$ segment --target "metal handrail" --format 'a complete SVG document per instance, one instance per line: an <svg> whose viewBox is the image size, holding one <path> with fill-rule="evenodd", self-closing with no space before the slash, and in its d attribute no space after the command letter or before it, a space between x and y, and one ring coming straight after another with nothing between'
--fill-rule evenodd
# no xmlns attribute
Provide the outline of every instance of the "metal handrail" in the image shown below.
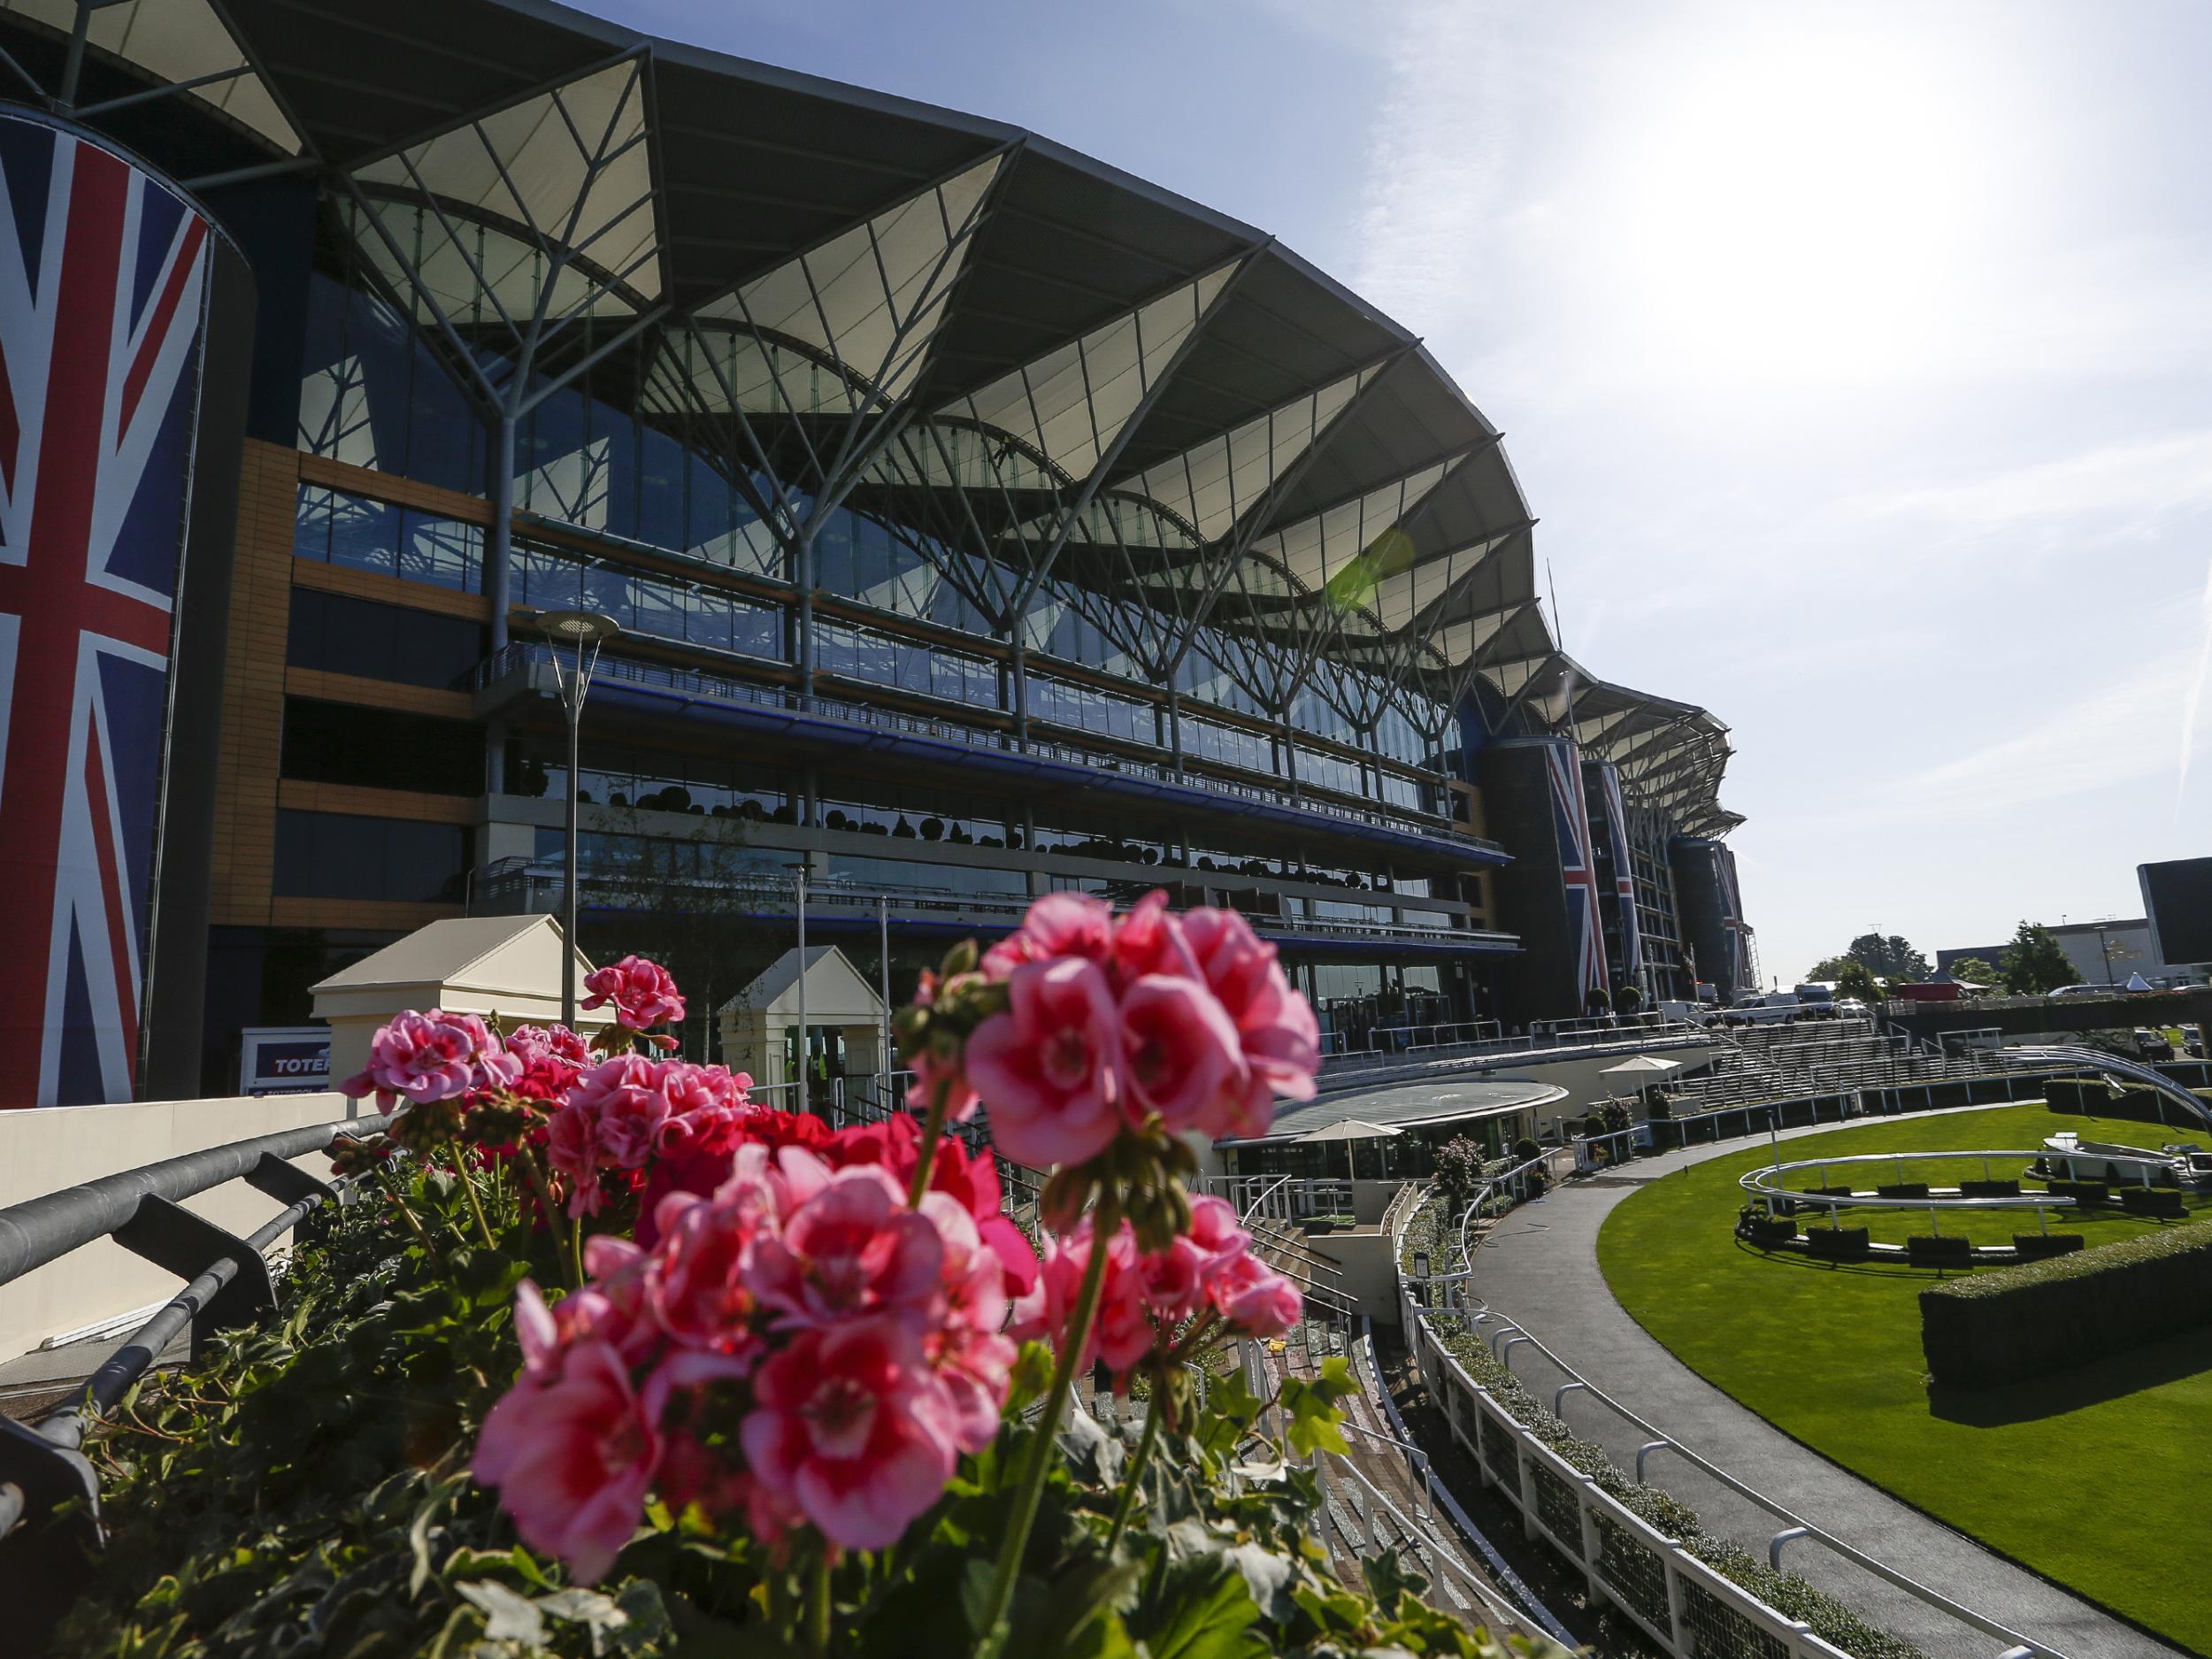
<svg viewBox="0 0 2212 1659"><path fill-rule="evenodd" d="M1789 1537L1807 1539L1825 1547L1849 1562L1973 1629L2043 1659L2064 1659L2056 1650L1978 1612L1825 1531L1682 1444L1585 1379L1520 1324L1487 1311L1464 1314L1466 1326L1495 1320L1500 1336L1510 1332L1513 1345L1531 1345L1562 1373L1582 1386L1578 1389L1732 1492L1782 1522ZM1425 1309L1416 1315L1422 1324L1429 1323Z"/></svg>
<svg viewBox="0 0 2212 1659"><path fill-rule="evenodd" d="M279 1132L186 1155L63 1189L0 1210L0 1286L126 1226L148 1196L176 1202L234 1179L250 1177L266 1155L283 1161L326 1149L334 1140L356 1127L358 1120L349 1119Z"/></svg>
<svg viewBox="0 0 2212 1659"><path fill-rule="evenodd" d="M214 1331L248 1324L276 1311L274 1284L263 1252L318 1210L342 1199L342 1188L300 1171L287 1160L326 1149L355 1126L353 1119L265 1134L109 1176L0 1209L0 1286L12 1282L90 1243L107 1238L187 1281L180 1291L116 1347L69 1399L31 1425L0 1418L0 1606L7 1607L14 1635L35 1644L81 1590L102 1541L97 1473L80 1452L90 1419L112 1409L188 1326L197 1354L203 1339ZM180 1202L241 1179L288 1206L255 1233L241 1238L184 1208Z"/></svg>

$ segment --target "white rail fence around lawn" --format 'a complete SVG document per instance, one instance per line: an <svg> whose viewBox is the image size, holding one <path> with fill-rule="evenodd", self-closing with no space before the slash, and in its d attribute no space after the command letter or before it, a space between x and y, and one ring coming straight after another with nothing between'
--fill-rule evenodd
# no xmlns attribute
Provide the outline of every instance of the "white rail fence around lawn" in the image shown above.
<svg viewBox="0 0 2212 1659"><path fill-rule="evenodd" d="M1586 1394L1649 1437L1638 1454L1635 1475L1640 1484L1648 1455L1668 1450L1783 1523L1768 1544L1769 1563L1779 1571L1784 1547L1799 1539L1812 1540L2001 1645L1995 1659L2063 1659L2057 1651L1969 1609L1807 1521L1686 1448L1587 1382L1535 1338L1500 1316L1461 1308L1428 1309L1415 1298L1416 1284L1456 1296L1474 1270L1464 1253L1458 1271L1402 1283L1402 1328L1423 1383L1475 1463L1482 1481L1520 1516L1526 1538L1543 1541L1585 1575L1593 1601L1615 1606L1675 1659L1837 1659L1842 1651L1723 1575L1615 1499L1548 1446L1470 1373L1445 1344L1432 1319L1460 1320L1471 1331L1488 1323L1496 1333L1499 1363L1509 1364L1511 1348L1531 1344L1571 1380L1555 1394L1554 1415L1568 1393Z"/></svg>

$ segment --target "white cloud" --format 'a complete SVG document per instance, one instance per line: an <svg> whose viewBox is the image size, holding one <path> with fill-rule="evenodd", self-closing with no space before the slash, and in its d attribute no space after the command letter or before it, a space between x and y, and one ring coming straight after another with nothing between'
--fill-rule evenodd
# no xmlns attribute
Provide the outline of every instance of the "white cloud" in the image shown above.
<svg viewBox="0 0 2212 1659"><path fill-rule="evenodd" d="M2058 459L1941 486L1896 489L1847 497L1838 508L1846 518L1920 517L1967 530L1997 530L2055 520L2102 519L2121 534L2147 534L2180 515L2212 507L2212 430L2192 431L2102 445Z"/></svg>
<svg viewBox="0 0 2212 1659"><path fill-rule="evenodd" d="M1946 820L1964 834L2013 810L2159 778L2176 767L2177 741L2195 749L2200 740L2193 728L2188 700L2200 658L2186 649L2164 652L2023 728L2000 708L1980 712L1963 704L1947 715L1935 710L1917 741L1970 742L1978 733L2011 725L2019 733L1911 773L1877 782L1863 791L1863 806L1839 816L1858 826Z"/></svg>

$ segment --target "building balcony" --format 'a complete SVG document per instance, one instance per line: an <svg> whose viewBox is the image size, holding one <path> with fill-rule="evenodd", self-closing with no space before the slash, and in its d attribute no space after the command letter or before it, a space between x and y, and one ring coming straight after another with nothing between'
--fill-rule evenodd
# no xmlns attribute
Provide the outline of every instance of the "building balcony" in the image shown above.
<svg viewBox="0 0 2212 1659"><path fill-rule="evenodd" d="M1266 783L1201 774L1056 736L1028 739L961 721L748 682L701 670L605 656L599 662L591 695L595 709L741 731L803 753L878 756L993 774L1009 788L1152 802L1178 814L1236 818L1306 837L1390 848L1463 865L1499 865L1511 861L1502 846L1412 810L1350 803ZM484 662L470 680L479 718L511 715L518 704L556 695L554 671L548 647L518 641Z"/></svg>
<svg viewBox="0 0 2212 1659"><path fill-rule="evenodd" d="M959 892L949 888L810 879L805 895L808 929L823 935L872 933L886 926L904 937L998 935L1013 931L1028 908L1029 898ZM603 916L676 911L739 924L795 927L797 909L794 881L746 873L695 880L586 872L579 895L580 912ZM1320 918L1239 906L1257 933L1286 951L1302 954L1353 951L1363 956L1448 957L1512 955L1521 949L1517 935L1471 927L1442 927ZM470 873L466 909L472 916L559 912L565 901L565 875L559 863L516 857L499 860Z"/></svg>

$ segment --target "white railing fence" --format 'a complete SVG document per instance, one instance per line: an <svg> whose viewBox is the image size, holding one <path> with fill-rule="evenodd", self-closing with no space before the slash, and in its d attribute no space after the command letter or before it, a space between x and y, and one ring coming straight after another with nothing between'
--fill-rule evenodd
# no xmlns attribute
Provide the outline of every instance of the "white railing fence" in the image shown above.
<svg viewBox="0 0 2212 1659"><path fill-rule="evenodd" d="M1520 1516L1526 1538L1545 1542L1585 1574L1592 1597L1615 1606L1676 1659L1778 1654L1832 1659L1841 1651L1699 1559L1684 1543L1651 1525L1551 1448L1470 1373L1440 1338L1429 1313L1408 1298L1405 1327L1424 1383L1486 1485ZM1769 1563L1779 1571L1784 1547L1796 1540L1810 1540L1999 1644L1998 1659L2060 1659L2055 1650L1956 1602L1808 1522L1686 1448L1579 1378L1536 1339L1494 1315L1464 1314L1470 1330L1491 1322L1505 1351L1524 1343L1534 1346L1571 1380L1563 1389L1598 1401L1649 1437L1638 1459L1640 1480L1646 1455L1663 1448L1784 1523L1769 1542Z"/></svg>

